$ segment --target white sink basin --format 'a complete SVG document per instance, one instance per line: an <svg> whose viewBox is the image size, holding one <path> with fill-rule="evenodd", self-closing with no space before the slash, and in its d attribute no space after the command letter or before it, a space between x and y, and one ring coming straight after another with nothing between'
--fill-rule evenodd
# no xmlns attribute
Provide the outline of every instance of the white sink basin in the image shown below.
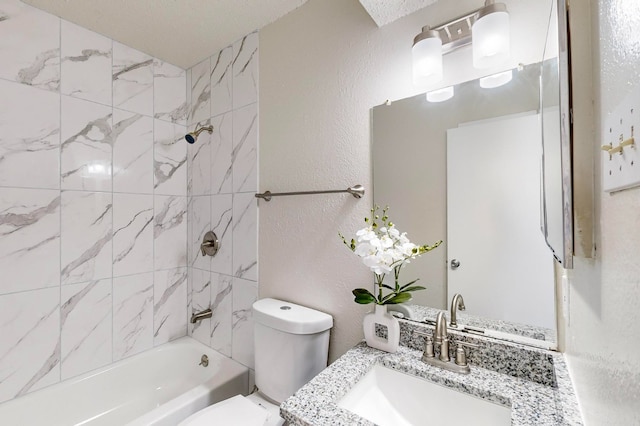
<svg viewBox="0 0 640 426"><path fill-rule="evenodd" d="M411 426L440 424L450 426L460 425L489 426L511 425L511 409L473 396L444 387L426 380L379 365L375 365L338 403L339 406L371 421L380 426Z"/></svg>

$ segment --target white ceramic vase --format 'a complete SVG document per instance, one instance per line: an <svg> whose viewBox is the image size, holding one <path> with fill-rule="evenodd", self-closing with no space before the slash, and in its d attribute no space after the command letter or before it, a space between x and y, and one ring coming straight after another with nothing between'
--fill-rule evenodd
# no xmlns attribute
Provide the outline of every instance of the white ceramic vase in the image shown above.
<svg viewBox="0 0 640 426"><path fill-rule="evenodd" d="M363 322L363 328L366 342L368 346L387 352L394 353L398 350L400 333L399 323L397 319L387 312L387 305L376 305L374 311L365 315ZM387 327L387 337L385 338L375 335L376 324Z"/></svg>

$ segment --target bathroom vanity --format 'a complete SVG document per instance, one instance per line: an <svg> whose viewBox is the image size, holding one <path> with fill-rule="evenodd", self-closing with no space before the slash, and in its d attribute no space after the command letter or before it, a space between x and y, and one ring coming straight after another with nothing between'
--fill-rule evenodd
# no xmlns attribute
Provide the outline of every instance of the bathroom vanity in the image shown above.
<svg viewBox="0 0 640 426"><path fill-rule="evenodd" d="M364 343L358 344L294 394L281 405L281 415L292 425L394 425L429 424L440 416L446 416L448 425L463 424L479 424L466 422L460 417L463 412L481 419L492 414L481 406L477 408L477 399L507 410L510 417L504 424L519 425L583 425L576 398L563 356L559 353L492 338L468 335L455 330L448 330L451 341L463 341L480 346L469 351L470 374L459 374L426 364L421 359L425 341L423 333L432 334L432 326L401 320L401 346L394 355L370 348ZM374 405L385 406L387 398L397 400L392 404L400 411L407 409L407 413L393 420L378 417ZM410 380L415 377L443 387L430 393ZM445 397L450 403L437 402L437 396L451 391L462 394ZM353 389L363 380L367 380L368 394ZM367 376L380 373L394 376L387 382L379 378L373 379ZM413 416L423 419L418 424L408 420ZM398 374L407 375L408 381L400 380ZM355 400L362 396L362 405ZM365 413L366 418L353 412ZM377 411L389 413L389 409Z"/></svg>

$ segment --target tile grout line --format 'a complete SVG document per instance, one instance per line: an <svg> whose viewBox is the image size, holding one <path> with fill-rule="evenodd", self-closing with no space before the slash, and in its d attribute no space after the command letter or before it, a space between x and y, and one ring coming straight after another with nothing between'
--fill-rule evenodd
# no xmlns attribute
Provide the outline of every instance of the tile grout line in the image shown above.
<svg viewBox="0 0 640 426"><path fill-rule="evenodd" d="M58 171L59 179L58 196L60 197L59 220L59 262L58 280L59 292L58 314L59 328L58 344L59 346L59 361L58 382L62 381L62 267L63 269L62 260L62 213L63 209L62 196L62 174L61 170L62 164L62 91L62 19L58 17L59 43L59 62L58 66L59 78L58 94L59 100L59 118Z"/></svg>
<svg viewBox="0 0 640 426"><path fill-rule="evenodd" d="M111 187L111 254L111 363L114 363L115 333L114 285L114 231L115 209L115 201L113 191L114 150L115 145L114 136L114 119L115 115L114 98L114 82L113 78L114 58L114 42L111 38L111 112L111 132L110 136L111 154L110 175Z"/></svg>

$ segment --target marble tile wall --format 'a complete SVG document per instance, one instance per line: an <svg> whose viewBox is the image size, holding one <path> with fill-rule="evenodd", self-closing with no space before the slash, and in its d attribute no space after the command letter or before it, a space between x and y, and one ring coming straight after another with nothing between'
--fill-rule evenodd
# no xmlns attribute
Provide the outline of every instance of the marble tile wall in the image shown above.
<svg viewBox="0 0 640 426"><path fill-rule="evenodd" d="M188 176L187 193L188 227L188 315L209 308L213 310L212 318L189 326L189 335L205 344L251 368L254 366L252 304L258 298L257 267L257 203L254 195L257 189L258 109L258 33L252 33L187 70L188 96L190 103L188 124L189 132L200 126L214 125L213 134L202 133L194 144L187 147ZM212 229L220 240L220 249L215 257L203 257L199 249L204 233Z"/></svg>
<svg viewBox="0 0 640 426"><path fill-rule="evenodd" d="M15 0L0 0L0 227L0 403L141 352L187 334L188 299L195 306L207 304L198 292L187 294L187 269L190 259L187 255L187 145L184 139L189 111L186 71ZM240 208L233 204L231 159L234 153L231 122L232 108L228 120L211 139L229 171L208 175L213 144L208 144L200 154L210 159L197 164L197 178L191 181L198 195L212 198L194 203L206 216L215 211L216 228L225 240L223 254L214 264L223 276L209 274L211 262L194 264L208 276L197 280L199 292L212 291L219 315L226 318L201 332L215 336L216 348L230 356L232 317L239 322L232 308L231 279L234 270L248 270L236 278L255 281L255 266L247 268L256 257L245 255L241 263L231 270L232 240L236 232L248 233L256 223L231 223L232 213L248 205L245 199ZM205 74L195 87L202 92L202 107L197 108L198 115L210 108L205 94L210 71L208 59L202 67ZM254 296L244 291L241 304ZM231 82L232 68L229 64L229 75L220 81ZM212 216L196 226L203 230ZM249 168L252 160L244 158L244 167ZM241 155L252 149L250 140ZM203 121L213 116L204 112ZM221 140L229 146L217 147Z"/></svg>

